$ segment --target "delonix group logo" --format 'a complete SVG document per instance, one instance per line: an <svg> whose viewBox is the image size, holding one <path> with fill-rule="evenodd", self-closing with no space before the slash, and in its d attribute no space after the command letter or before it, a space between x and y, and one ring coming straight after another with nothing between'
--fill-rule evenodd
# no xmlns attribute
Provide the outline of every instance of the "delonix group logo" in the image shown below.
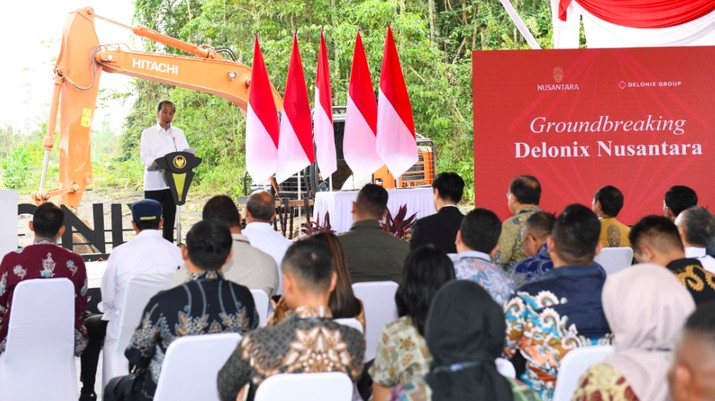
<svg viewBox="0 0 715 401"><path fill-rule="evenodd" d="M578 83L563 83L565 76L564 69L559 66L555 66L552 70L553 83L537 84L535 89L538 91L572 91L580 89Z"/></svg>

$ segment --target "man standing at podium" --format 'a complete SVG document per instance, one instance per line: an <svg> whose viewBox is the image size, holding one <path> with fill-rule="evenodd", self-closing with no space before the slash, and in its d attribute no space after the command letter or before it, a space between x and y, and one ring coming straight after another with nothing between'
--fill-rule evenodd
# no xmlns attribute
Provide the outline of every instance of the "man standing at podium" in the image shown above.
<svg viewBox="0 0 715 401"><path fill-rule="evenodd" d="M161 203L164 222L163 229L163 237L170 242L174 242L174 230L176 210L176 205L170 190L163 177L161 172L154 163L156 159L164 156L169 153L186 150L189 146L183 130L171 125L175 114L176 107L171 101L165 100L159 103L157 109L157 125L151 127L144 130L141 135L141 159L145 166L144 183L145 198L157 200Z"/></svg>

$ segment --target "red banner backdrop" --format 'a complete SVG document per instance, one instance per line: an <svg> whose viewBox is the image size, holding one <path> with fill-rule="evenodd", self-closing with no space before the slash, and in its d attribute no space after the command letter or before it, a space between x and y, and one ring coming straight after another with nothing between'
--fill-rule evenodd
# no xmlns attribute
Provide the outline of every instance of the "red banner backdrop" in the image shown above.
<svg viewBox="0 0 715 401"><path fill-rule="evenodd" d="M541 208L558 213L570 202L590 205L595 191L603 185L614 185L624 193L625 205L618 219L631 225L645 214L662 214L664 194L671 185L687 185L696 190L702 205L709 206L715 195L715 47L690 47L684 48L600 49L517 51L474 51L473 56L475 202L477 206L492 209L504 218L509 215L505 193L512 177L521 174L535 175L542 184Z"/></svg>

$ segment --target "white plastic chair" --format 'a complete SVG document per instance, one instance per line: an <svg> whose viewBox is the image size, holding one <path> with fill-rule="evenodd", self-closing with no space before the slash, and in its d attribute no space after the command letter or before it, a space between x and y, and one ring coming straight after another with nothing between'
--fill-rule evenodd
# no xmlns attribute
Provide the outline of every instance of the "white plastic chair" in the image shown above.
<svg viewBox="0 0 715 401"><path fill-rule="evenodd" d="M560 362L556 385L554 393L553 401L570 401L578 386L580 377L587 371L589 367L601 361L606 357L614 352L614 346L588 346L574 349L568 352Z"/></svg>
<svg viewBox="0 0 715 401"><path fill-rule="evenodd" d="M54 279L33 279L22 281L16 286L13 296L11 313L9 317L6 350L0 359L0 399L7 401L41 400L76 401L79 395L77 385L76 367L74 353L75 295L74 287L71 281L65 278Z"/></svg>
<svg viewBox="0 0 715 401"><path fill-rule="evenodd" d="M216 382L219 371L237 347L242 335L236 333L221 333L189 336L178 338L170 344L164 359L154 398L155 401L180 400L203 400L207 401L220 400Z"/></svg>
<svg viewBox="0 0 715 401"><path fill-rule="evenodd" d="M606 247L602 248L601 252L595 256L594 261L603 267L608 275L616 273L632 265L633 251L631 247Z"/></svg>
<svg viewBox="0 0 715 401"><path fill-rule="evenodd" d="M391 281L382 281L380 282L370 282L356 283L352 285L355 296L363 302L366 322L366 330L365 335L366 343L365 356L364 360L368 361L375 358L381 332L385 324L397 319L398 317L397 307L395 301L395 295L398 285Z"/></svg>
<svg viewBox="0 0 715 401"><path fill-rule="evenodd" d="M128 362L124 353L130 342L133 335L141 320L143 311L151 297L164 290L171 288L175 272L171 271L138 274L132 277L127 285L126 297L122 302L122 307L118 321L111 320L108 325L119 325L119 339L106 338L103 350L103 383L102 388L106 387L106 385L112 378L128 374Z"/></svg>
<svg viewBox="0 0 715 401"><path fill-rule="evenodd" d="M335 322L346 326L351 327L359 331L364 334L364 330L362 324L355 318L337 318L339 319L334 319Z"/></svg>
<svg viewBox="0 0 715 401"><path fill-rule="evenodd" d="M496 358L495 362L497 370L502 376L513 379L516 379L516 373L515 368L512 363L508 360L503 358Z"/></svg>
<svg viewBox="0 0 715 401"><path fill-rule="evenodd" d="M259 316L259 326L265 326L266 322L269 312L269 308L270 304L268 296L263 290L259 289L251 289L250 291L253 297L255 307Z"/></svg>
<svg viewBox="0 0 715 401"><path fill-rule="evenodd" d="M335 372L320 373L282 374L270 376L258 386L254 401L283 401L287 400L300 401L351 401L353 393L353 383L345 373Z"/></svg>

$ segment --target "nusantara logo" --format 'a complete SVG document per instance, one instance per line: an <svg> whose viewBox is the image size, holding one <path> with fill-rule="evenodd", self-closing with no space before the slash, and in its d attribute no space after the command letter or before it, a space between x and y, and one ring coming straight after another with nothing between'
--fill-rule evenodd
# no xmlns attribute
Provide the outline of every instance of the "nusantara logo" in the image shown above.
<svg viewBox="0 0 715 401"><path fill-rule="evenodd" d="M552 73L554 83L541 84L537 84L536 87L537 91L568 91L579 90L579 84L575 83L563 83L565 76L564 70L561 66L557 66L553 68Z"/></svg>

